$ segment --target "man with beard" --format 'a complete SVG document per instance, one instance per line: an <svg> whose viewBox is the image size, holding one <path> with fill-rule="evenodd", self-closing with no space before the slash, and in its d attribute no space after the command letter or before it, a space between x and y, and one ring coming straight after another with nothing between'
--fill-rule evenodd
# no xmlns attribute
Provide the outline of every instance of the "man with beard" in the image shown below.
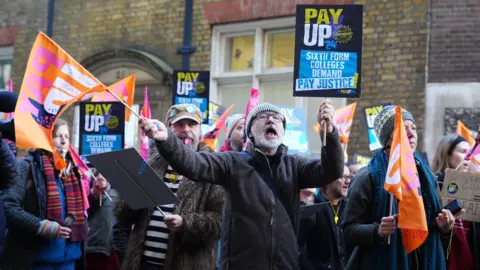
<svg viewBox="0 0 480 270"><path fill-rule="evenodd" d="M300 255L299 257L301 270L342 270L345 266L345 252L344 237L340 225L343 221L343 214L347 201L348 188L351 180L351 176L348 167L344 166L343 178L342 177L324 187L319 188L320 193L315 196L314 203L321 205L321 210L311 217L307 217L301 220L298 239Z"/></svg>
<svg viewBox="0 0 480 270"><path fill-rule="evenodd" d="M296 234L298 227L299 197L300 189L324 186L334 181L342 176L344 164L343 153L337 130L333 125L334 110L330 100L322 101L316 119L322 125L326 126L326 146L322 151L322 159L310 159L296 155L288 155L286 146L282 144L285 131L286 121L279 108L267 103L259 105L248 113L245 130L250 142L245 152L227 152L217 153L195 152L184 146L166 126L157 120L139 119L140 128L150 137L154 139L158 150L174 169L183 175L196 181L211 183L225 187L227 194L227 199L223 218L222 235L221 269L265 269L280 270L298 269L298 248Z"/></svg>
<svg viewBox="0 0 480 270"><path fill-rule="evenodd" d="M161 210L167 215L163 217L161 212L155 209L146 209L138 211L133 211L125 207L120 213L119 222L128 227L134 226L122 265L122 269L128 270L149 269L187 270L196 269L215 269L215 251L220 229L221 217L224 201L224 193L222 187L204 183L196 183L181 174L178 169L191 166L187 161L174 169L170 167L166 155L162 155L155 151L151 152L149 163L159 176L163 176L166 184L177 196L180 201L177 205L161 205ZM171 135L178 143L177 147L189 151L202 153L213 152L206 144L200 142L202 117L201 111L194 105L190 104L173 105L168 111L166 122L172 131Z"/></svg>

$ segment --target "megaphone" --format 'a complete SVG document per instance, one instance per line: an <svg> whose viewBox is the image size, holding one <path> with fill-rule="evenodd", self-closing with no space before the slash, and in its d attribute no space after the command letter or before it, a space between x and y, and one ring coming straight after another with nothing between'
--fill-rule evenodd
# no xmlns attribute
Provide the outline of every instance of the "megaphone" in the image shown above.
<svg viewBox="0 0 480 270"><path fill-rule="evenodd" d="M14 119L11 119L7 120L0 120L0 132L3 138L14 142L16 141L15 132Z"/></svg>
<svg viewBox="0 0 480 270"><path fill-rule="evenodd" d="M4 91L0 91L0 111L6 113L10 113L15 111L16 104L18 99L18 94L14 92Z"/></svg>

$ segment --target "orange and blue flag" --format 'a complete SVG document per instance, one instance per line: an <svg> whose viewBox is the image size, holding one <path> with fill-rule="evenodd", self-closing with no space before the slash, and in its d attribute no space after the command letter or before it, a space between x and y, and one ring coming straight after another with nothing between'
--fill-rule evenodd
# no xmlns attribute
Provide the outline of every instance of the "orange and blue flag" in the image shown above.
<svg viewBox="0 0 480 270"><path fill-rule="evenodd" d="M219 133L225 126L227 118L228 118L230 111L233 109L234 105L233 103L219 118L215 124L215 127L204 135L202 139L202 142L206 143L211 149L216 149L216 145Z"/></svg>
<svg viewBox="0 0 480 270"><path fill-rule="evenodd" d="M423 200L420 189L420 183L412 149L409 144L402 117L402 111L401 107L397 106L394 126L392 146L391 147L388 168L384 186L385 190L393 195L398 201L398 226L402 231L402 241L407 254L421 246L428 235L428 229Z"/></svg>

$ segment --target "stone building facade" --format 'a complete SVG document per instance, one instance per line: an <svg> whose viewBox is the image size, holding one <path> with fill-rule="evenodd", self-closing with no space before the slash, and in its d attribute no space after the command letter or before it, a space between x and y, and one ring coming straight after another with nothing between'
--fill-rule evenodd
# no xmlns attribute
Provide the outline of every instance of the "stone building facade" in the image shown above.
<svg viewBox="0 0 480 270"><path fill-rule="evenodd" d="M261 89L261 100L281 105L303 107L307 112L307 123L311 151L315 154L320 152L320 143L312 128L321 98L291 98L293 48L291 48L296 4L364 4L362 77L362 98L355 100L333 100L338 107L354 101L359 101L350 139L349 152L369 155L367 134L361 109L366 106L390 102L403 106L414 114L419 128L419 138L427 138L424 134L427 85L427 66L430 82L468 81L475 74L470 71L480 61L462 62L453 65L464 65L461 69L454 69L467 77L444 75L449 72L434 61L442 61L441 52L436 51L446 34L434 34L458 18L442 19L441 12L444 1L447 6L455 4L453 0L434 1L433 7L428 0L288 0L195 0L193 10L192 44L197 50L191 57L191 70L211 70L211 100L227 106L236 101L234 112L240 112L244 110L252 84ZM184 11L185 1L155 0L116 0L94 1L55 0L53 23L53 39L72 56L107 85L132 73L137 75L136 101L141 105L144 86L148 86L153 116L162 119L171 103L171 71L181 68L181 56L176 53L183 41ZM26 0L10 1L0 0L0 62L3 52L11 51L12 75L16 90L20 86L31 46L38 31L45 31L47 24L48 0ZM471 7L472 19L461 31L467 36L478 24L478 11ZM74 110L70 109L65 117L73 121ZM471 43L464 46L467 51L475 42ZM420 150L424 140L420 139Z"/></svg>

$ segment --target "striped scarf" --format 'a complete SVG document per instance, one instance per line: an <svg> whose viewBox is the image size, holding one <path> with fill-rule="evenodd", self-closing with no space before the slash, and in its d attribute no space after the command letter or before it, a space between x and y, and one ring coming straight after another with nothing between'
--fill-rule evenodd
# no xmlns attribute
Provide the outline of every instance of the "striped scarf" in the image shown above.
<svg viewBox="0 0 480 270"><path fill-rule="evenodd" d="M82 196L82 191L79 180L73 170L71 163L68 163L67 168L63 170L60 176L63 188L63 192L65 197L66 211L66 215L71 214L76 218L72 225L70 227L72 231L70 236L70 240L76 242L87 241L87 226L85 220ZM63 225L62 208L62 203L56 181L56 172L50 157L46 155L41 156L44 177L47 191L47 218Z"/></svg>

